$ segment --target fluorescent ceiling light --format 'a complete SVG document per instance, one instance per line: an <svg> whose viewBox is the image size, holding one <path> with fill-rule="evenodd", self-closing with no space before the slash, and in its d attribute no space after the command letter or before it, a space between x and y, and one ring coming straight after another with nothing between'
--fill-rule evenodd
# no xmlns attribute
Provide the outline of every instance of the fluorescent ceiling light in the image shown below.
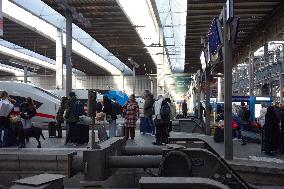
<svg viewBox="0 0 284 189"><path fill-rule="evenodd" d="M25 62L30 62L37 65L53 70L55 70L55 65L51 64L50 63L28 55L9 48L2 45L0 45L0 51L1 53L11 57L13 57L17 59L21 60Z"/></svg>

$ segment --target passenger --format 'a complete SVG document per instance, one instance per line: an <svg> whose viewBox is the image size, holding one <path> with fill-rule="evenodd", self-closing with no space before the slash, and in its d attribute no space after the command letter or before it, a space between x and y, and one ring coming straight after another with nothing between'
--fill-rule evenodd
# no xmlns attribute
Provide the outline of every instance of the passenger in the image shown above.
<svg viewBox="0 0 284 189"><path fill-rule="evenodd" d="M23 135L21 139L19 148L25 148L25 140L30 141L26 137L32 126L32 119L36 114L36 107L31 97L27 97L26 100L26 102L23 102L20 106L20 115L23 128Z"/></svg>
<svg viewBox="0 0 284 189"><path fill-rule="evenodd" d="M281 109L281 121L280 136L280 153L283 154L284 154L284 105L282 102Z"/></svg>
<svg viewBox="0 0 284 189"><path fill-rule="evenodd" d="M260 113L258 118L258 122L260 125L262 129L265 123L265 117L267 110L266 104L264 103L262 103L261 106L262 106L260 110Z"/></svg>
<svg viewBox="0 0 284 189"><path fill-rule="evenodd" d="M170 136L169 134L172 130L172 122L176 115L176 109L173 103L172 103L170 98L167 98L165 99L168 104L169 104L171 113L170 114L170 120L168 124L169 124L168 127L168 137Z"/></svg>
<svg viewBox="0 0 284 189"><path fill-rule="evenodd" d="M60 106L57 113L56 118L56 129L58 133L58 138L62 138L62 128L61 124L64 123L64 116L63 118L64 112L66 109L68 98L66 97L62 97L61 100Z"/></svg>
<svg viewBox="0 0 284 189"><path fill-rule="evenodd" d="M267 112L265 116L264 133L264 148L265 154L270 156L274 156L274 154L277 149L278 139L279 127L279 123L273 106L271 106L267 108Z"/></svg>
<svg viewBox="0 0 284 189"><path fill-rule="evenodd" d="M0 99L1 99L1 103L3 103L2 101L8 101L9 106L8 109L2 110L6 112L0 112L3 113L3 117L2 114L0 117L0 147L7 147L8 145L8 130L11 124L10 119L10 115L13 111L14 107L15 106L11 104L15 104L17 102L13 99L11 99L6 91L3 91L1 94ZM2 138L2 129L4 133L3 137L3 141L1 140ZM8 116L5 116L6 115Z"/></svg>
<svg viewBox="0 0 284 189"><path fill-rule="evenodd" d="M126 139L128 139L130 134L131 139L134 140L135 136L135 131L136 123L138 119L139 115L139 108L138 104L135 99L135 95L133 93L130 97L130 102L128 103L126 108L125 123L126 129L125 127L126 133L125 131L126 137Z"/></svg>
<svg viewBox="0 0 284 189"><path fill-rule="evenodd" d="M144 98L142 99L138 102L139 108L140 126L139 124L140 129L140 133L143 134L145 134L147 132L146 127L146 123L145 119L144 112L145 99ZM126 106L124 111L126 112Z"/></svg>
<svg viewBox="0 0 284 189"><path fill-rule="evenodd" d="M241 130L239 134L241 135L242 143L242 145L246 145L246 140L244 136L242 135L242 131L243 132L245 127L249 124L249 119L250 115L249 111L245 105L245 103L243 102L241 102L241 107L239 108L238 115L241 120L241 122L240 127L241 125Z"/></svg>
<svg viewBox="0 0 284 189"><path fill-rule="evenodd" d="M79 121L79 117L75 115L75 104L77 100L77 98L75 92L71 92L70 91L69 96L66 106L66 109L64 114L64 118L66 121L66 136L65 145L68 143L72 142L72 140L76 134L74 131L77 123Z"/></svg>
<svg viewBox="0 0 284 189"><path fill-rule="evenodd" d="M200 113L199 118L202 122L203 120L203 116L205 112L205 108L203 106L201 102L199 104L199 109Z"/></svg>
<svg viewBox="0 0 284 189"><path fill-rule="evenodd" d="M184 99L183 103L182 104L182 110L183 118L187 118L187 113L188 109L186 100Z"/></svg>
<svg viewBox="0 0 284 189"><path fill-rule="evenodd" d="M114 112L116 112L112 109L116 107L114 106L112 106L112 102L111 101L107 96L103 96L103 111L106 115L106 118L109 124L109 138L117 136L116 135L116 121L117 117Z"/></svg>
<svg viewBox="0 0 284 189"><path fill-rule="evenodd" d="M162 143L167 143L168 136L167 131L168 133L168 128L170 120L170 107L166 101L164 99L162 95L161 94L158 98L158 99L154 104L155 117L156 137L156 142L153 142L154 145L162 145Z"/></svg>
<svg viewBox="0 0 284 189"><path fill-rule="evenodd" d="M154 115L153 106L155 102L155 101L152 94L151 94L149 90L145 90L144 95L145 102L144 105L144 116L145 120L146 128L150 128L145 130L150 131L150 134L155 135L155 129L152 116Z"/></svg>
<svg viewBox="0 0 284 189"><path fill-rule="evenodd" d="M97 113L103 112L102 111L103 107L102 102L98 101L100 102L97 102L96 107L96 109Z"/></svg>

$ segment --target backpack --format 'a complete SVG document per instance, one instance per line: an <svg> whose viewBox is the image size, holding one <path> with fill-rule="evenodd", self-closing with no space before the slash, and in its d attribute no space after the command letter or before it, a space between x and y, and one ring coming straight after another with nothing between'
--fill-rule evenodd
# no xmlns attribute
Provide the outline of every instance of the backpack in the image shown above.
<svg viewBox="0 0 284 189"><path fill-rule="evenodd" d="M74 112L74 116L78 117L84 115L85 113L84 106L80 101L76 101L75 104Z"/></svg>
<svg viewBox="0 0 284 189"><path fill-rule="evenodd" d="M171 113L171 109L169 105L166 101L162 101L162 103L160 111L161 118L164 119L170 118Z"/></svg>
<svg viewBox="0 0 284 189"><path fill-rule="evenodd" d="M122 114L122 107L116 102L111 102L111 106L112 114L114 115L118 115Z"/></svg>
<svg viewBox="0 0 284 189"><path fill-rule="evenodd" d="M241 116L242 120L246 122L249 121L250 115L250 111L248 110L244 107L242 107L242 115Z"/></svg>

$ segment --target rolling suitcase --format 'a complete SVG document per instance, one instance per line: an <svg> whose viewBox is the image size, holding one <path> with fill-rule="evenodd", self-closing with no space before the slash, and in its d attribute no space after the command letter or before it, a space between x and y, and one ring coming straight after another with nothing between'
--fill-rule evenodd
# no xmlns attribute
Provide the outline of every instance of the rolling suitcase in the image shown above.
<svg viewBox="0 0 284 189"><path fill-rule="evenodd" d="M99 125L98 128L98 137L100 142L107 140L108 138L105 126L103 125Z"/></svg>
<svg viewBox="0 0 284 189"><path fill-rule="evenodd" d="M219 127L218 126L215 130L214 137L214 141L217 143L224 142L224 129Z"/></svg>
<svg viewBox="0 0 284 189"><path fill-rule="evenodd" d="M56 122L52 121L53 122L49 122L48 125L48 130L49 138L54 137L56 137Z"/></svg>
<svg viewBox="0 0 284 189"><path fill-rule="evenodd" d="M121 137L125 136L125 128L124 124L118 124L117 129L117 135L115 136Z"/></svg>
<svg viewBox="0 0 284 189"><path fill-rule="evenodd" d="M18 139L17 132L17 128L16 128L17 126L13 124L11 124L8 128L8 146L13 146L17 145L17 137Z"/></svg>
<svg viewBox="0 0 284 189"><path fill-rule="evenodd" d="M89 141L89 125L78 124L77 126L78 130L78 135L76 136L78 136L75 142L79 144L87 144Z"/></svg>

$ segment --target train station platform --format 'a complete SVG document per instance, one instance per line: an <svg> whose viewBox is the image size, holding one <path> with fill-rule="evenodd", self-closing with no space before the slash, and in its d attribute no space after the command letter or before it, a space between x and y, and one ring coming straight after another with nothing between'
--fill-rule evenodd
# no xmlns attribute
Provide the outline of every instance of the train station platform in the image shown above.
<svg viewBox="0 0 284 189"><path fill-rule="evenodd" d="M241 145L241 141L235 140L233 141L234 147L234 160L228 162L245 180L251 183L259 185L278 185L272 188L277 188L284 185L284 156L278 154L273 157L269 157L260 151L260 144L250 143L244 146ZM42 140L42 148L40 149L36 148L37 144L35 139L31 138L29 143L26 144L26 148L22 149L18 149L17 147L1 148L0 151L0 159L4 160L5 158L11 157L14 155L18 155L18 157L24 158L31 160L33 159L33 154L37 155L41 154L43 159L47 159L47 164L52 160L59 161L64 160L68 154L75 152L81 155L83 151L90 147L88 144L76 146L72 144L64 145L65 139L65 130L63 133L63 138L48 138L48 133L45 129L43 133L47 140ZM220 156L224 156L224 143L214 143L213 137L194 133L172 132L170 137L191 138L200 138L209 144ZM152 143L155 139L155 137L147 134L142 135L137 128L135 140L128 140L125 146L152 146ZM41 165L48 172L56 173L57 168L59 171L58 161L54 171L47 169L47 165ZM75 183L74 178L68 180L68 182ZM0 175L5 172L0 166ZM58 173L62 174L63 168ZM96 130L96 141L98 139ZM40 168L36 169L40 171Z"/></svg>

